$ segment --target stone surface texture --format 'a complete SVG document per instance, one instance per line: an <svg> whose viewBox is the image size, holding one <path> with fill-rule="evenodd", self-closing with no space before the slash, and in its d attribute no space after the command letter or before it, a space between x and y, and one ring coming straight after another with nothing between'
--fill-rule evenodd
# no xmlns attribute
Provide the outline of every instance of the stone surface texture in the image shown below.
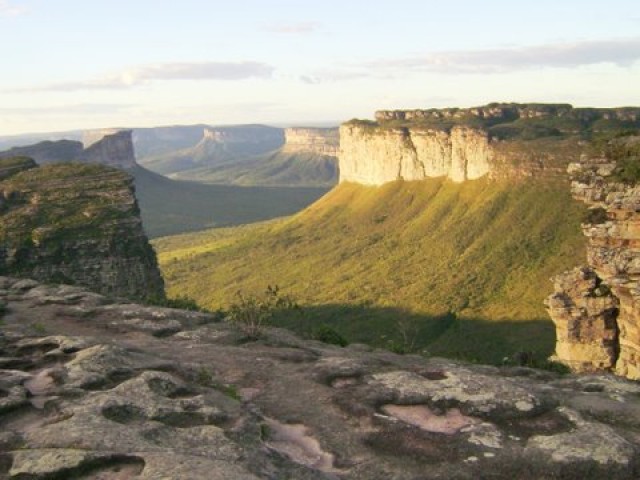
<svg viewBox="0 0 640 480"><path fill-rule="evenodd" d="M88 478L193 479L343 479L347 480L514 479L637 479L640 475L640 384L610 374L566 375L520 367L493 367L401 354L357 346L343 348L300 339L285 330L265 329L258 340L248 340L238 328L214 315L116 302L81 288L61 285L43 285L34 281L0 276L0 301L4 307L0 327L0 477L9 479Z"/></svg>

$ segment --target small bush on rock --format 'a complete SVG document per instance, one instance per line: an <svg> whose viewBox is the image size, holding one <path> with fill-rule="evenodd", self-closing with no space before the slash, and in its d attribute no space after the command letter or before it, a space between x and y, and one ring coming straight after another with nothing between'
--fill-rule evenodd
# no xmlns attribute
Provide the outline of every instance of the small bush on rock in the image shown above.
<svg viewBox="0 0 640 480"><path fill-rule="evenodd" d="M262 333L264 327L274 315L283 311L300 308L288 295L282 295L277 285L273 287L269 285L262 296L252 295L246 295L241 292L236 292L237 301L230 306L227 315L227 320L237 325L249 339L258 339Z"/></svg>

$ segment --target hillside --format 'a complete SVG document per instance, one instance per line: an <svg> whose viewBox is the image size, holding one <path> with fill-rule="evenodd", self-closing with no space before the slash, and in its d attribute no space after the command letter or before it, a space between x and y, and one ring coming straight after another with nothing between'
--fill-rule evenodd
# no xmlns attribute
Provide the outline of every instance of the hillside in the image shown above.
<svg viewBox="0 0 640 480"><path fill-rule="evenodd" d="M285 186L289 185L304 186L331 186L336 184L338 179L338 171L336 157L308 152L291 152L280 149L264 155L251 157L241 162L230 162L214 167L208 167L181 172L172 176L174 178L194 180L209 183L245 185L262 185Z"/></svg>
<svg viewBox="0 0 640 480"><path fill-rule="evenodd" d="M155 244L170 296L188 295L211 309L232 303L237 291L256 293L275 283L303 306L300 316L281 320L283 324L306 335L325 322L350 340L388 346L415 341L414 349L481 361L500 362L504 356L520 351L532 351L545 356L553 351L553 326L544 312L543 299L553 290L549 277L573 265L574 257L585 249L579 223L585 209L572 200L565 180L532 180L516 183L483 179L457 184L440 178L413 182L396 181L376 188L344 183L303 212L291 218L260 225L155 240ZM403 342L403 331L411 341Z"/></svg>
<svg viewBox="0 0 640 480"><path fill-rule="evenodd" d="M256 222L292 214L301 210L325 194L328 189L317 187L248 187L228 185L210 185L188 181L171 180L137 165L129 171L135 177L136 193L140 207L145 230L151 238L208 228Z"/></svg>

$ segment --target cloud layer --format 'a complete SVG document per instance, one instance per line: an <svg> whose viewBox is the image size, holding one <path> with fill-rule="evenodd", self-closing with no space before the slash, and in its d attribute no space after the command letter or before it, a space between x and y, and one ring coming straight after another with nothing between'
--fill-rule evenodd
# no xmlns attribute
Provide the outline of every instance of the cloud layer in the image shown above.
<svg viewBox="0 0 640 480"><path fill-rule="evenodd" d="M311 33L317 31L320 26L317 22L299 22L297 23L289 23L273 24L265 26L264 29L265 30L272 33L285 34L306 34Z"/></svg>
<svg viewBox="0 0 640 480"><path fill-rule="evenodd" d="M437 52L419 56L395 59L384 59L368 63L366 67L388 70L413 70L446 73L492 73L544 67L567 68L603 63L611 63L620 66L627 66L640 59L640 37L629 39L563 43L534 46L480 50Z"/></svg>
<svg viewBox="0 0 640 480"><path fill-rule="evenodd" d="M146 84L156 81L185 80L239 80L251 78L270 78L275 68L265 63L255 62L182 62L180 63L168 63L149 65L132 68L117 73L94 79L83 81L52 84L47 85L12 89L12 93L48 91L105 90L124 89Z"/></svg>
<svg viewBox="0 0 640 480"><path fill-rule="evenodd" d="M16 16L24 13L27 11L23 7L19 7L14 5L8 0L0 0L0 17L5 16Z"/></svg>

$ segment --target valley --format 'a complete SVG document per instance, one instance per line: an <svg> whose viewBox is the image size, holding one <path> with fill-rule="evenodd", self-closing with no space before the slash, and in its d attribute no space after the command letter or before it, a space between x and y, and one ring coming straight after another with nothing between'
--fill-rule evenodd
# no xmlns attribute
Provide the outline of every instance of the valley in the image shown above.
<svg viewBox="0 0 640 480"><path fill-rule="evenodd" d="M439 178L416 182L395 181L376 188L344 182L309 208L290 218L256 225L210 231L154 240L169 296L187 295L206 307L214 309L234 303L237 290L258 295L269 285L277 285L301 304L303 315L279 319L277 323L309 336L321 324L329 325L349 340L386 347L404 343L400 330L409 329L415 351L494 363L517 351L535 351L541 359L553 351L554 330L544 310L543 299L552 292L551 275L573 266L585 243L579 225L586 208L571 199L566 181L493 182L483 179L457 184Z"/></svg>

